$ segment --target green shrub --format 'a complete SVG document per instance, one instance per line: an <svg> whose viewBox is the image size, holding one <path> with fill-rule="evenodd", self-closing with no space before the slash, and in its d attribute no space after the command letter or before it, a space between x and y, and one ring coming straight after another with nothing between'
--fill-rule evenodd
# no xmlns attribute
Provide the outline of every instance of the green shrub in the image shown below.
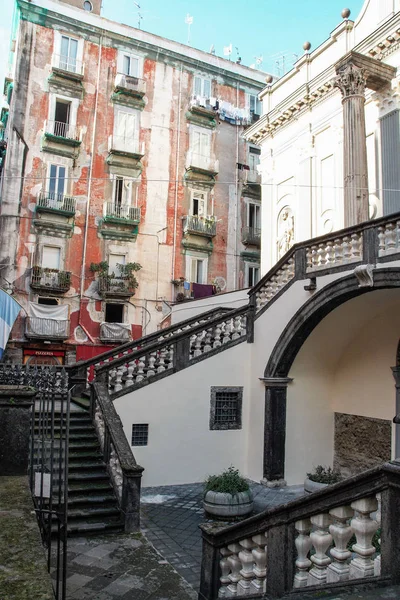
<svg viewBox="0 0 400 600"><path fill-rule="evenodd" d="M311 473L307 473L307 477L312 481L327 484L331 484L336 483L341 480L340 472L335 470L330 467L326 467L321 465L317 465Z"/></svg>
<svg viewBox="0 0 400 600"><path fill-rule="evenodd" d="M210 491L233 494L232 495L249 490L249 486L246 480L240 475L239 471L232 466L231 466L219 475L212 475L207 478L205 482L205 492Z"/></svg>

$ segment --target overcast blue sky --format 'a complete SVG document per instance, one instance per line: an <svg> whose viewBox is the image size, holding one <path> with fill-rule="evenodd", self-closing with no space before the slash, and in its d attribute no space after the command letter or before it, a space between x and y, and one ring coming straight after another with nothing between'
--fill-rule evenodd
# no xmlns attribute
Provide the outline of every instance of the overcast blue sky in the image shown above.
<svg viewBox="0 0 400 600"><path fill-rule="evenodd" d="M110 19L137 27L140 12L142 16L141 29L187 44L188 26L184 23L187 13L193 17L190 34L192 46L207 51L214 45L217 55L223 56L223 47L232 44L233 49L231 59L237 60L237 48L244 64L249 65L255 62L255 57L263 57L261 68L276 75L281 75L284 61L286 69L292 65L294 54L303 54L302 46L305 41L311 41L313 50L328 37L330 33L341 21L341 11L345 6L352 10L351 18L355 19L359 13L363 4L362 0L272 0L135 0L103 0L103 15ZM14 0L0 0L2 8L2 20L0 26L0 80L2 88L5 71L5 62L8 55L9 37Z"/></svg>

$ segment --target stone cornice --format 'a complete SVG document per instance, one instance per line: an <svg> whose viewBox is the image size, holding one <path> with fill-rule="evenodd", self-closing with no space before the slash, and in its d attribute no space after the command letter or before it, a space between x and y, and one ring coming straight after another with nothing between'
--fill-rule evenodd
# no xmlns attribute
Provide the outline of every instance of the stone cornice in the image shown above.
<svg viewBox="0 0 400 600"><path fill-rule="evenodd" d="M313 107L327 96L335 92L333 82L335 75L335 70L333 65L307 83L299 88L268 113L264 115L253 125L245 131L244 136L249 142L259 144L285 126L295 117ZM369 36L355 47L354 51L376 59L381 60L400 48L400 38L399 15L395 15L392 19L386 22ZM263 94L264 98L269 94L273 94L275 88L292 77L298 71L294 68L276 84L264 90ZM323 45L315 51L315 52L323 47Z"/></svg>

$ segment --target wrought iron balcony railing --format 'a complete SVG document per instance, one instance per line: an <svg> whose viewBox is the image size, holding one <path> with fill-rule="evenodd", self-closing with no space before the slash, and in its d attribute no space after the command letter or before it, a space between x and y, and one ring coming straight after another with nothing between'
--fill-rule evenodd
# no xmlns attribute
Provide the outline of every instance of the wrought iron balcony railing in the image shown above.
<svg viewBox="0 0 400 600"><path fill-rule="evenodd" d="M71 282L71 273L67 271L60 271L56 269L43 268L35 265L32 269L31 280L30 286L35 289L45 290L55 292L64 293L69 290Z"/></svg>
<svg viewBox="0 0 400 600"><path fill-rule="evenodd" d="M84 65L81 61L76 59L69 56L61 55L53 55L53 68L57 69L78 75L83 77L84 69Z"/></svg>
<svg viewBox="0 0 400 600"><path fill-rule="evenodd" d="M68 123L51 120L47 120L45 124L45 134L53 136L60 138L64 138L70 140L78 141L78 128L75 126Z"/></svg>
<svg viewBox="0 0 400 600"><path fill-rule="evenodd" d="M129 277L116 277L109 275L100 275L98 279L98 289L100 294L105 297L130 297L134 295L135 291L135 287L132 285Z"/></svg>
<svg viewBox="0 0 400 600"><path fill-rule="evenodd" d="M27 316L25 320L25 334L27 338L44 339L50 339L61 340L69 338L69 328L70 320L59 320L46 318L32 317Z"/></svg>
<svg viewBox="0 0 400 600"><path fill-rule="evenodd" d="M75 214L76 201L74 197L63 194L59 194L54 192L41 191L39 195L36 206L36 211L54 212L60 213L59 212L65 213L71 216Z"/></svg>
<svg viewBox="0 0 400 600"><path fill-rule="evenodd" d="M100 339L102 342L117 343L129 342L132 338L131 330L123 324L119 323L111 323L105 322L100 325Z"/></svg>
<svg viewBox="0 0 400 600"><path fill-rule="evenodd" d="M113 203L106 203L106 211L105 220L108 221L116 220L134 224L139 224L141 215L141 210L139 207L135 207L124 205L120 205Z"/></svg>
<svg viewBox="0 0 400 600"><path fill-rule="evenodd" d="M261 244L261 229L259 228L251 227L247 226L242 228L242 242L245 244L250 244L258 246L262 245Z"/></svg>
<svg viewBox="0 0 400 600"><path fill-rule="evenodd" d="M131 76L121 73L117 73L115 80L115 91L123 90L140 97L144 96L146 92L146 81L143 79Z"/></svg>
<svg viewBox="0 0 400 600"><path fill-rule="evenodd" d="M197 169L211 173L216 174L219 172L219 161L209 156L207 156L194 152L188 152L187 156L186 165L186 169Z"/></svg>
<svg viewBox="0 0 400 600"><path fill-rule="evenodd" d="M199 235L203 235L209 237L214 237L216 234L217 226L217 222L214 216L202 217L195 215L189 215L183 218L183 229L185 233L191 233Z"/></svg>

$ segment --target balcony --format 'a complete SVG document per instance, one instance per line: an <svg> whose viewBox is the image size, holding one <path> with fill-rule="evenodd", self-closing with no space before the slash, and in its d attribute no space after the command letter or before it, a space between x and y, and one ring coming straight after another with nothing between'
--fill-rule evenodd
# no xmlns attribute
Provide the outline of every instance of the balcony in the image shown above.
<svg viewBox="0 0 400 600"><path fill-rule="evenodd" d="M138 136L123 136L113 135L110 143L109 152L124 153L140 157L141 158L145 152L140 152L140 147L139 140Z"/></svg>
<svg viewBox="0 0 400 600"><path fill-rule="evenodd" d="M110 138L109 145L109 153L106 159L107 164L118 169L128 170L133 178L136 178L140 176L142 169L141 159L144 154L144 144L139 144L139 135L137 131L136 136L122 136L114 135Z"/></svg>
<svg viewBox="0 0 400 600"><path fill-rule="evenodd" d="M219 171L219 161L208 156L193 152L188 152L186 162L186 173L185 177L188 179L198 179L198 177L192 177L192 174L203 175L203 179L210 181L214 181Z"/></svg>
<svg viewBox="0 0 400 600"><path fill-rule="evenodd" d="M120 205L112 203L106 203L106 213L104 219L105 222L115 222L119 224L131 224L136 225L140 223L141 213L141 208L124 205Z"/></svg>
<svg viewBox="0 0 400 600"><path fill-rule="evenodd" d="M44 128L44 134L42 142L42 150L44 151L74 159L78 158L80 142L79 135L80 132L77 126L68 123L51 120L46 120Z"/></svg>
<svg viewBox="0 0 400 600"><path fill-rule="evenodd" d="M142 98L146 93L146 80L134 77L121 73L117 73L115 80L114 87L114 91L117 92L121 91L125 94L130 94L136 97Z"/></svg>
<svg viewBox="0 0 400 600"><path fill-rule="evenodd" d="M40 212L55 213L70 217L75 215L75 210L76 202L74 197L62 194L58 194L54 192L41 191L36 204L36 212Z"/></svg>
<svg viewBox="0 0 400 600"><path fill-rule="evenodd" d="M59 320L47 318L31 317L27 316L25 320L25 337L32 339L38 339L58 341L68 339L70 322L69 320Z"/></svg>
<svg viewBox="0 0 400 600"><path fill-rule="evenodd" d="M131 329L129 324L121 323L111 323L105 322L100 325L100 340L104 343L121 343L129 341L132 339Z"/></svg>
<svg viewBox="0 0 400 600"><path fill-rule="evenodd" d="M247 226L242 228L242 240L243 244L250 245L255 245L259 247L261 244L261 229Z"/></svg>
<svg viewBox="0 0 400 600"><path fill-rule="evenodd" d="M100 275L98 279L98 290L100 295L104 298L129 298L134 295L135 291L135 286L131 285L129 277L114 277L110 275Z"/></svg>
<svg viewBox="0 0 400 600"><path fill-rule="evenodd" d="M35 265L32 269L30 285L32 289L62 294L66 292L70 289L71 281L71 273L67 271L60 271L56 269L43 268Z"/></svg>
<svg viewBox="0 0 400 600"><path fill-rule="evenodd" d="M80 61L74 58L68 56L60 55L53 55L53 61L52 70L56 72L61 71L63 75L65 74L76 79L82 80L84 72L84 64Z"/></svg>
<svg viewBox="0 0 400 600"><path fill-rule="evenodd" d="M183 218L183 230L185 234L192 234L199 235L211 238L216 235L217 224L216 220L214 216L201 217L196 215L189 215Z"/></svg>
<svg viewBox="0 0 400 600"><path fill-rule="evenodd" d="M245 183L250 184L254 184L261 185L261 173L260 173L255 169L250 169L249 171L245 171L246 175Z"/></svg>

